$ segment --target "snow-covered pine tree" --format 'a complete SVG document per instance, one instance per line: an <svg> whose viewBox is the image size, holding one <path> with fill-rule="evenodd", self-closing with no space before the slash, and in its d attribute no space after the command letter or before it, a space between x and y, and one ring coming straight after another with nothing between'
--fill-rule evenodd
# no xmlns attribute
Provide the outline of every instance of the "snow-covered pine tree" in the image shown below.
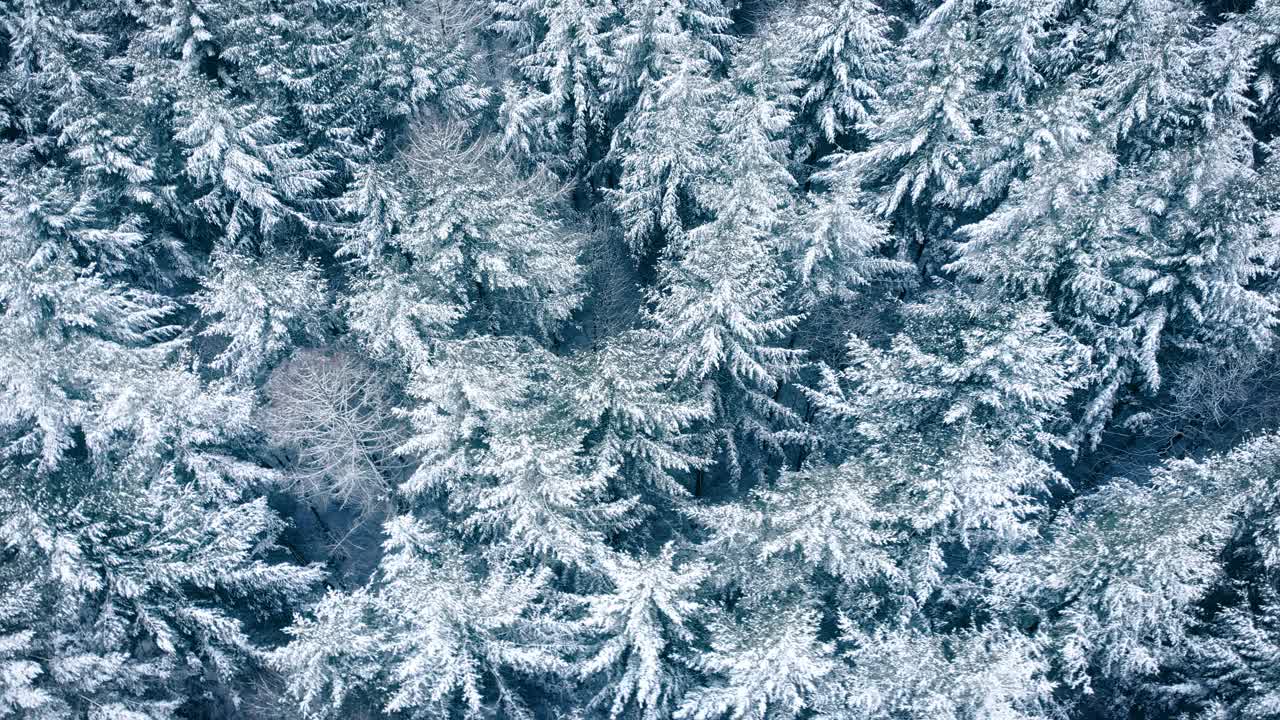
<svg viewBox="0 0 1280 720"><path fill-rule="evenodd" d="M1197 633L1189 639L1189 650L1185 659L1178 663L1161 689L1166 700L1175 709L1192 708L1196 711L1193 717L1209 720L1232 718L1264 718L1274 716L1280 699L1275 689L1280 668L1280 600L1269 583L1251 592L1238 593L1239 604L1227 608L1197 629Z"/></svg>
<svg viewBox="0 0 1280 720"><path fill-rule="evenodd" d="M14 129L13 143L35 153L30 160L57 158L84 173L100 191L112 193L122 204L153 206L162 202L156 187L156 149L143 116L127 99L128 67L118 61L116 39L132 25L127 9L113 6L90 7L60 2L8 3L0 12L0 25L6 29L7 49L3 84L8 127Z"/></svg>
<svg viewBox="0 0 1280 720"><path fill-rule="evenodd" d="M724 60L723 50L730 40L726 32L731 24L728 6L720 0L676 0L669 2L654 0L638 0L622 5L622 22L609 33L608 44L611 52L606 60L606 102L616 107L630 107L631 114L646 104L637 98L649 91L654 83L698 60L709 63L708 68L714 68Z"/></svg>
<svg viewBox="0 0 1280 720"><path fill-rule="evenodd" d="M419 109L427 106L444 115L468 116L482 109L490 93L478 83L469 64L484 15L480 9L459 1L381 0L353 5L333 0L288 0L277 5L264 24L261 0L235 0L228 4L220 32L214 33L221 57L237 72L237 86L253 85L255 95L271 103L271 112L285 118L308 149L308 155L337 170L375 138L401 130Z"/></svg>
<svg viewBox="0 0 1280 720"><path fill-rule="evenodd" d="M724 63L725 30L731 25L725 5L719 0L680 0L673 2L642 0L624 6L622 23L609 34L611 53L606 62L606 101L613 107L627 107L626 115L615 131L608 155L619 171L617 186L608 193L619 216L628 244L637 256L646 257L656 247L678 239L698 208L693 187L711 165L708 143L714 132L711 127L720 69Z"/></svg>
<svg viewBox="0 0 1280 720"><path fill-rule="evenodd" d="M896 627L871 634L850 633L846 626L845 640L854 646L847 656L854 668L843 676L843 693L829 703L828 718L855 716L885 720L938 718L948 720L1001 717L1022 720L1045 720L1059 716L1060 708L1052 696L1053 686L1042 648L1036 642L1018 634L996 629L950 633Z"/></svg>
<svg viewBox="0 0 1280 720"><path fill-rule="evenodd" d="M624 229L626 241L635 256L647 256L654 248L681 240L690 217L700 213L693 187L710 168L708 140L712 133L711 118L717 96L710 62L677 44L674 52L690 53L671 60L663 75L648 82L636 104L616 130L610 149L610 156L620 169L618 184L608 192Z"/></svg>
<svg viewBox="0 0 1280 720"><path fill-rule="evenodd" d="M1266 36L1248 31L1269 9L1264 5L1214 26L1193 2L1110 4L1075 20L1083 38L1063 31L1072 53L1106 61L1060 80L1062 101L1044 111L1057 125L1037 130L1025 152L1034 158L1026 179L1013 182L1007 200L981 221L963 228L959 258L950 268L969 277L995 281L1019 299L1029 293L1047 296L1060 323L1094 351L1090 398L1081 411L1075 438L1096 441L1116 406L1135 389L1150 396L1161 388L1162 367L1194 359L1209 348L1246 355L1270 344L1275 302L1259 286L1274 270L1275 262L1264 227L1272 205L1265 194L1272 163L1256 165L1262 146L1250 125L1254 102L1247 95ZM1000 191L1012 169L996 162L976 197Z"/></svg>
<svg viewBox="0 0 1280 720"><path fill-rule="evenodd" d="M68 452L83 440L83 428L95 428L105 409L132 381L117 387L115 379L129 377L133 369L155 368L168 350L160 343L168 333L159 325L174 306L159 295L131 288L112 278L112 274L123 272L144 238L131 223L114 222L99 209L106 196L75 183L63 173L48 169L28 175L10 166L0 199L0 318L0 360L7 370L0 379L4 400L0 414L5 462L52 472Z"/></svg>
<svg viewBox="0 0 1280 720"><path fill-rule="evenodd" d="M983 52L976 39L975 3L971 0L945 0L929 11L926 17L912 29L887 64L897 69L884 83L888 89L873 106L878 110L867 126L868 148L835 156L829 175L851 174L859 183L876 189L875 210L886 217L915 204L929 204L934 196L955 192L962 180L964 147L975 137L975 123L984 113L987 100L976 88Z"/></svg>
<svg viewBox="0 0 1280 720"><path fill-rule="evenodd" d="M704 465L704 459L696 455L690 428L707 417L707 409L694 393L682 392L674 383L671 374L663 367L661 339L652 331L636 330L611 337L598 351L583 353L573 360L573 411L591 431L585 443L592 462L612 477L613 492L620 497L637 496L650 507L668 509L673 500L688 496L690 473Z"/></svg>
<svg viewBox="0 0 1280 720"><path fill-rule="evenodd" d="M421 465L402 489L426 508L430 496L441 496L456 529L471 540L481 540L491 549L494 562L521 566L557 563L596 573L603 572L608 557L607 534L630 523L636 496L610 496L611 475L619 468L599 465L582 453L588 429L566 405L574 396L561 392L569 383L563 361L528 341L487 337L442 344L436 356L419 368L407 392L421 403L409 414L416 433L403 448L417 457Z"/></svg>
<svg viewBox="0 0 1280 720"><path fill-rule="evenodd" d="M632 717L651 720L670 716L688 681L688 650L695 645L702 622L703 606L696 597L699 586L711 569L699 561L677 560L674 546L669 544L653 557L618 557L609 569L613 590L588 597L584 626L597 640L589 655L577 665L579 672L591 681L589 687L596 689L595 695L584 703L588 708L597 708L609 718Z"/></svg>
<svg viewBox="0 0 1280 720"><path fill-rule="evenodd" d="M52 469L10 455L0 472L0 549L6 560L0 584L4 636L32 632L16 656L27 682L45 701L29 717L170 717L202 707L229 713L237 702L242 674L252 667L261 649L250 630L254 624L300 602L320 576L319 570L285 563L270 554L283 525L261 497L250 499L253 489L273 480L270 472L235 458L227 448L248 431L251 405L247 396L229 388L205 388L192 372L153 365L124 368L126 375L101 375L115 386L114 395L92 399L73 444Z"/></svg>
<svg viewBox="0 0 1280 720"><path fill-rule="evenodd" d="M871 289L873 285L896 287L909 285L914 278L914 268L911 264L885 256L883 252L894 244L884 222L866 210L867 199L855 188L850 188L846 181L824 192L798 200L795 214L784 229L789 272L795 283L789 302L796 308L820 317L830 310L829 305L841 306L856 300L859 292Z"/></svg>
<svg viewBox="0 0 1280 720"><path fill-rule="evenodd" d="M709 684L692 690L673 717L692 720L715 720L726 717L738 720L790 719L804 716L806 712L823 707L837 691L828 684L838 668L833 644L817 640L819 614L803 606L780 612L762 613L741 624L713 625L709 648L698 655L694 666L701 672L714 678Z"/></svg>
<svg viewBox="0 0 1280 720"><path fill-rule="evenodd" d="M884 9L871 0L815 0L802 4L795 12L781 14L781 18L766 29L768 35L784 47L792 44L798 60L800 76L804 81L797 127L802 139L798 148L803 156L810 156L820 140L835 147L845 147L852 136L870 121L872 114L870 104L880 97L883 82L889 75L887 64L890 47L891 19Z"/></svg>
<svg viewBox="0 0 1280 720"><path fill-rule="evenodd" d="M315 225L313 219L298 206L318 194L328 174L320 164L304 156L302 144L283 135L281 118L257 112L252 107L236 105L228 94L195 83L190 94L180 98L175 108L175 125L180 128L173 138L186 149L185 174L192 186L188 189L199 219L225 233L225 241L232 246L253 246L258 239L266 241L292 223L305 228Z"/></svg>

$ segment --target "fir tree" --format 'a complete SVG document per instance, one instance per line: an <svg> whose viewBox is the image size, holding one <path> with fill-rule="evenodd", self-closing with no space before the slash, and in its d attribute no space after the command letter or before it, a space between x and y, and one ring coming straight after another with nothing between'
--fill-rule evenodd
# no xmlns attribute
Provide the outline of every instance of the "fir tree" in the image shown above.
<svg viewBox="0 0 1280 720"><path fill-rule="evenodd" d="M551 560L598 572L608 556L605 534L629 524L635 496L614 497L609 493L610 479L618 467L596 465L581 453L587 431L564 406L559 391L565 384L565 368L547 352L512 341L484 339L453 343L418 374L408 392L423 402L409 415L418 433L403 447L419 456L421 465L403 488L411 494L442 493L464 532L492 542L498 561L516 563Z"/></svg>
<svg viewBox="0 0 1280 720"><path fill-rule="evenodd" d="M803 76L807 81L800 103L808 134L818 129L821 139L833 144L843 140L870 121L872 113L871 104L879 98L883 81L888 75L886 64L890 47L890 19L875 3L868 0L841 0L837 2L813 2L806 5L770 32L787 36L794 32L802 38L798 51Z"/></svg>
<svg viewBox="0 0 1280 720"><path fill-rule="evenodd" d="M993 631L949 635L904 629L848 638L856 644L849 655L854 667L845 680L845 695L833 717L841 711L872 718L963 718L1002 717L1032 720L1055 717L1057 709L1051 695L1053 684L1047 679L1048 667L1035 643L1017 635Z"/></svg>
<svg viewBox="0 0 1280 720"><path fill-rule="evenodd" d="M832 173L850 173L865 184L880 187L875 207L880 214L891 215L905 203L928 202L932 196L955 192L963 175L963 147L975 137L974 121L983 114L985 99L976 92L980 55L971 38L974 33L974 3L969 0L947 0L932 10L924 20L910 31L897 62L901 75L888 81L894 92L881 97L880 104L885 110L868 123L869 148L837 157Z"/></svg>
<svg viewBox="0 0 1280 720"><path fill-rule="evenodd" d="M810 609L803 609L754 618L741 626L714 626L710 649L699 656L695 665L700 671L718 677L711 685L692 690L674 717L711 720L718 718L795 718L827 701L829 677L835 674L836 668L832 644L816 640L818 615Z"/></svg>
<svg viewBox="0 0 1280 720"><path fill-rule="evenodd" d="M753 455L753 446L778 455L792 437L780 431L796 423L792 411L777 401L779 385L792 374L799 352L779 344L800 318L787 313L783 300L787 280L772 232L779 227L789 207L789 190L794 182L779 158L782 150L779 137L791 113L768 93L749 67L737 79L747 90L714 118L724 137L724 153L714 170L698 187L701 205L714 215L670 244L659 267L659 285L653 299L652 320L667 337L676 379L694 383L711 407L714 420L707 432L713 444L710 449L736 479L746 472L762 475Z"/></svg>
<svg viewBox="0 0 1280 720"><path fill-rule="evenodd" d="M637 495L658 506L687 495L688 489L679 481L705 463L695 454L690 429L706 416L707 408L690 395L680 396L672 389L672 377L662 369L661 344L652 332L634 331L613 338L597 352L583 354L575 364L573 409L592 431L587 441L592 459L601 469L614 474L614 492L622 496Z"/></svg>
<svg viewBox="0 0 1280 720"><path fill-rule="evenodd" d="M103 409L104 424L85 429L80 452L48 472L8 463L0 496L0 542L7 560L1 586L5 636L26 629L34 630L18 668L31 684L24 696L36 693L46 717L101 713L166 718L193 702L238 702L236 683L262 649L247 629L245 609L268 615L299 603L320 576L319 570L280 563L267 557L282 524L262 499L245 499L255 484L271 480L268 472L230 456L223 447L248 428L249 404L245 398L216 388L205 390L192 374L179 370L156 370L116 397Z"/></svg>
<svg viewBox="0 0 1280 720"><path fill-rule="evenodd" d="M697 55L674 60L665 74L649 83L634 108L615 132L610 153L620 168L619 186L609 191L625 231L627 242L635 255L646 255L655 243L678 241L682 238L688 217L699 211L693 189L699 177L708 171L710 164L707 149L715 87L708 62Z"/></svg>

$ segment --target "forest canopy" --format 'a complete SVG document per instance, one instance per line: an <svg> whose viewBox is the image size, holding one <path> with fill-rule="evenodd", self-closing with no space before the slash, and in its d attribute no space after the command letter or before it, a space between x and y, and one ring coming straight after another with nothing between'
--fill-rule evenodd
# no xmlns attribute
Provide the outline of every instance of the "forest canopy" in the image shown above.
<svg viewBox="0 0 1280 720"><path fill-rule="evenodd" d="M0 720L397 720L485 718L607 720L1280 720L1280 0L0 0Z"/></svg>

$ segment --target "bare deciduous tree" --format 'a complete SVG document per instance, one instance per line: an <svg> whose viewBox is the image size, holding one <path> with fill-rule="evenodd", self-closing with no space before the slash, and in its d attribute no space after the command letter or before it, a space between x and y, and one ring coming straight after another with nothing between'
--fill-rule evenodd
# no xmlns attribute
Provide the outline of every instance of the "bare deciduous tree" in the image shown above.
<svg viewBox="0 0 1280 720"><path fill-rule="evenodd" d="M404 466L395 449L403 442L402 428L392 410L393 402L390 384L366 363L344 352L300 350L273 372L265 387L268 401L262 423L271 441L290 451L295 459L291 474L295 490L307 498L344 505L351 503L367 511L386 503L390 476Z"/></svg>

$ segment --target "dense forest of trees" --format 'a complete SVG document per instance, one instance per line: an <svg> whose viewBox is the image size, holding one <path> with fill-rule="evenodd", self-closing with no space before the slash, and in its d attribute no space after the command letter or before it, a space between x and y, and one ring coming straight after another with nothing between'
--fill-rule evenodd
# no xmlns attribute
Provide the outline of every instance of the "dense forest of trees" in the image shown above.
<svg viewBox="0 0 1280 720"><path fill-rule="evenodd" d="M166 720L171 719L1112 720L1280 718L1280 268L1280 3L1275 0L0 0L0 719Z"/></svg>

